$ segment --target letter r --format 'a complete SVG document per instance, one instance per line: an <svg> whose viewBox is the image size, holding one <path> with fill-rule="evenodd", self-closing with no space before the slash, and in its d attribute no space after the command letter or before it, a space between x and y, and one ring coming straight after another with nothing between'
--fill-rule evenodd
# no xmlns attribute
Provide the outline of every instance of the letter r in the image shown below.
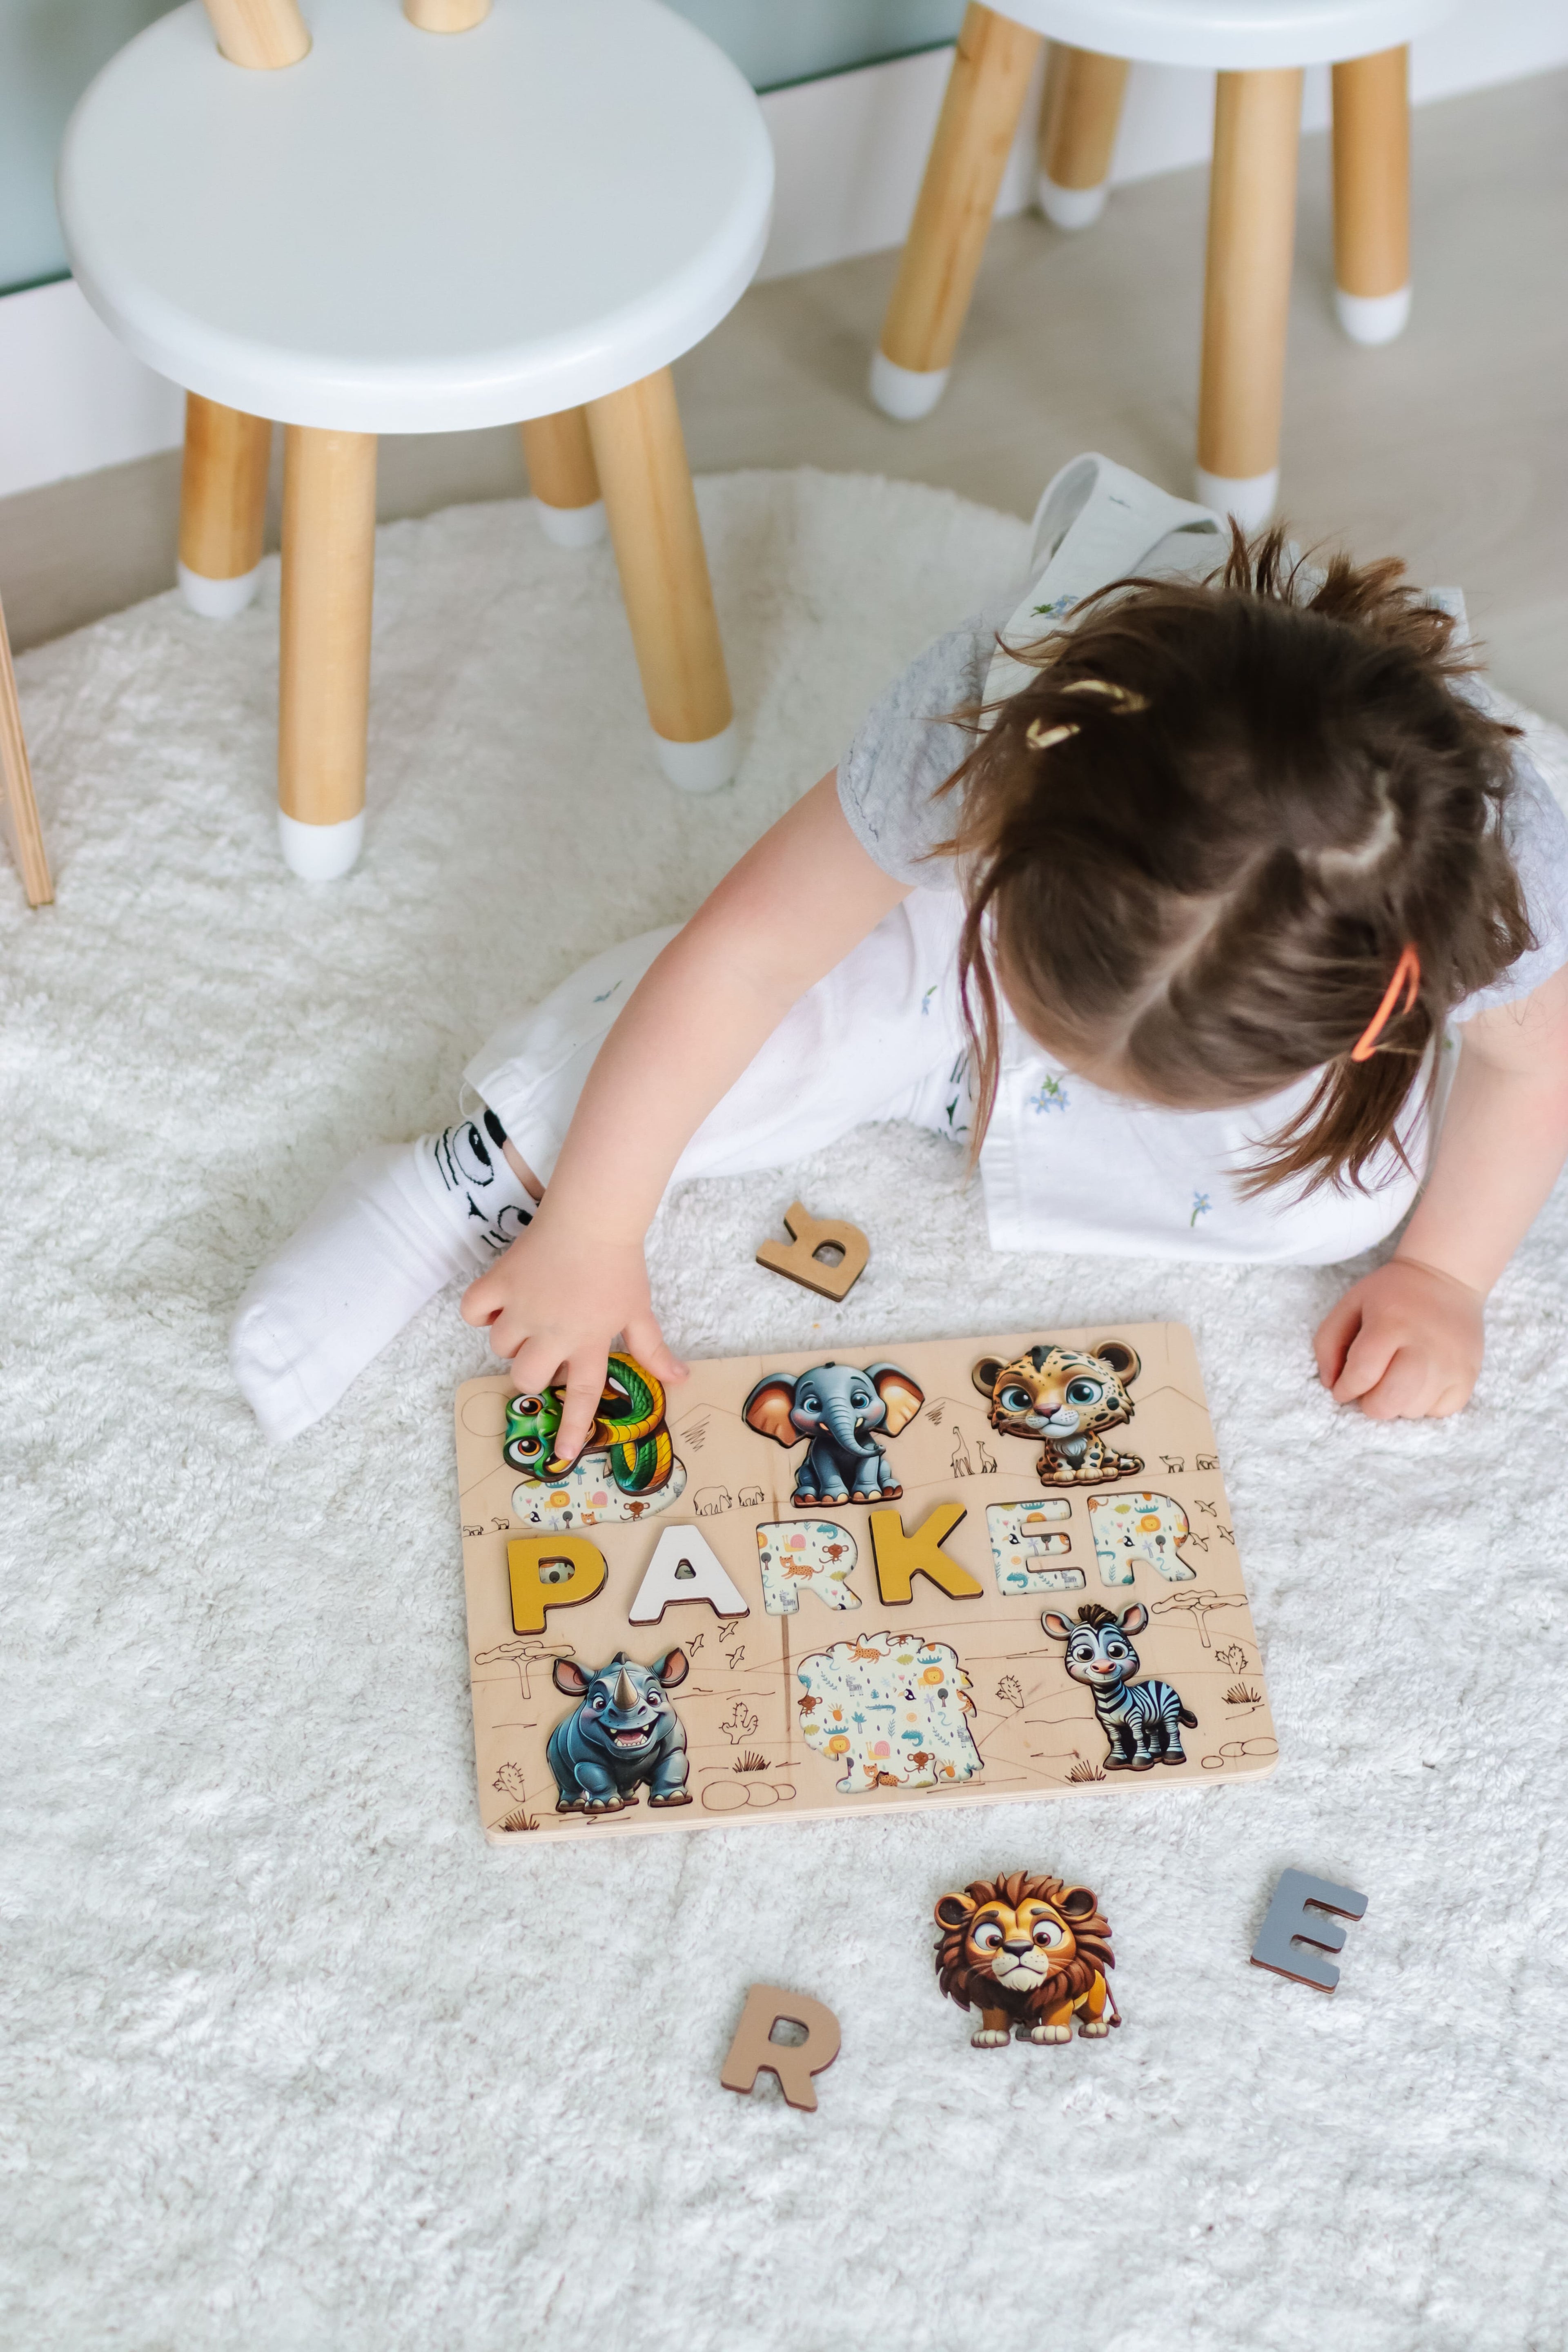
<svg viewBox="0 0 1568 2352"><path fill-rule="evenodd" d="M750 1987L743 2010L720 2074L721 2085L742 2094L751 2093L760 2072L772 2071L786 2102L797 2109L814 2112L818 2105L811 2077L826 2069L840 2053L841 2038L837 2019L823 2003L769 1984ZM799 2043L779 2043L770 2038L780 2021L793 2022L804 2028L806 2039Z"/></svg>

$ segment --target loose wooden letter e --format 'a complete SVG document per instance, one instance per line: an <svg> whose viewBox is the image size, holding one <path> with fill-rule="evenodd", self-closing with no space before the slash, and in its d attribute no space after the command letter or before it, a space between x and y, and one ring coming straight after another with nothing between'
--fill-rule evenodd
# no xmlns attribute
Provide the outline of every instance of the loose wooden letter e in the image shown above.
<svg viewBox="0 0 1568 2352"><path fill-rule="evenodd" d="M759 2072L773 2071L786 2102L797 2110L815 2111L818 2105L811 2077L826 2069L840 2053L840 2028L834 2014L817 2000L766 1984L750 1987L744 2007L721 2072L721 2085L742 2094L752 2092ZM801 2025L807 2038L800 2043L780 2043L770 2039L774 2026L782 2021Z"/></svg>
<svg viewBox="0 0 1568 2352"><path fill-rule="evenodd" d="M1322 1914L1331 1913L1359 1921L1367 1908L1366 1895L1290 1868L1281 1874L1250 1958L1252 1964L1331 1994L1339 1982L1339 1968L1317 1954L1342 1950L1345 1941L1345 1930ZM1316 1948L1310 1951L1300 1948L1303 1945Z"/></svg>

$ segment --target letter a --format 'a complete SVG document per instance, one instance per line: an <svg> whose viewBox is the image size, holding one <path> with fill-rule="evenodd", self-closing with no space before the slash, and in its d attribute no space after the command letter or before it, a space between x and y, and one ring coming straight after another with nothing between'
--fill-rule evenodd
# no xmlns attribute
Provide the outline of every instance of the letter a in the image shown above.
<svg viewBox="0 0 1568 2352"><path fill-rule="evenodd" d="M895 1509L873 1510L868 1517L879 1593L884 1605L900 1605L912 1601L912 1574L923 1573L952 1599L979 1597L983 1589L979 1581L939 1549L965 1516L963 1507L952 1503L936 1504L913 1533L905 1533L900 1514Z"/></svg>
<svg viewBox="0 0 1568 2352"><path fill-rule="evenodd" d="M627 1614L629 1624L657 1623L670 1603L706 1601L722 1619L748 1615L750 1607L703 1536L694 1527L667 1526L660 1537Z"/></svg>
<svg viewBox="0 0 1568 2352"><path fill-rule="evenodd" d="M608 1569L600 1549L582 1537L552 1534L511 1539L507 1547L514 1633L520 1635L543 1633L547 1610L581 1604L592 1599L605 1584Z"/></svg>

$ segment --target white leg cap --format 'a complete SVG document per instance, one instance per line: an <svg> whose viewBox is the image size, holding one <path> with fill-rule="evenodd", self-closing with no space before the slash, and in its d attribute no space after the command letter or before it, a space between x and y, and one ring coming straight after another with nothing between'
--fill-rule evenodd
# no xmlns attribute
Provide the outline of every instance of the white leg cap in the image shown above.
<svg viewBox="0 0 1568 2352"><path fill-rule="evenodd" d="M1264 528L1273 514L1279 488L1279 467L1252 478L1223 478L1199 468L1195 469L1195 494L1198 501L1223 517L1232 517L1248 532Z"/></svg>
<svg viewBox="0 0 1568 2352"><path fill-rule="evenodd" d="M879 350L873 356L868 383L869 394L876 406L890 418L904 422L919 421L931 414L938 404L949 378L950 369L923 372L910 371L894 362Z"/></svg>
<svg viewBox="0 0 1568 2352"><path fill-rule="evenodd" d="M261 574L259 564L246 573L229 579L216 579L195 573L182 562L177 563L177 583L189 609L205 619L226 619L237 615L250 604L256 595Z"/></svg>
<svg viewBox="0 0 1568 2352"><path fill-rule="evenodd" d="M1058 185L1042 171L1037 174L1037 194L1040 211L1055 226L1067 231L1079 230L1098 221L1104 210L1108 189L1105 183L1090 188L1068 188Z"/></svg>
<svg viewBox="0 0 1568 2352"><path fill-rule="evenodd" d="M1395 340L1403 331L1409 318L1412 290L1408 285L1392 293L1377 297L1358 297L1335 288L1335 307L1340 325L1348 338L1361 345L1378 345Z"/></svg>
<svg viewBox="0 0 1568 2352"><path fill-rule="evenodd" d="M552 507L536 498L533 502L540 525L545 536L555 545L570 549L582 549L596 543L605 536L605 514L602 499L579 508L561 509Z"/></svg>
<svg viewBox="0 0 1568 2352"><path fill-rule="evenodd" d="M340 878L352 869L360 856L364 828L364 811L336 824L310 824L294 819L281 810L278 812L279 843L284 861L293 873L309 881L329 881Z"/></svg>
<svg viewBox="0 0 1568 2352"><path fill-rule="evenodd" d="M678 742L655 735L655 742L661 768L669 782L683 791L700 794L713 792L731 782L740 761L740 735L737 722L732 720L721 733L700 741Z"/></svg>

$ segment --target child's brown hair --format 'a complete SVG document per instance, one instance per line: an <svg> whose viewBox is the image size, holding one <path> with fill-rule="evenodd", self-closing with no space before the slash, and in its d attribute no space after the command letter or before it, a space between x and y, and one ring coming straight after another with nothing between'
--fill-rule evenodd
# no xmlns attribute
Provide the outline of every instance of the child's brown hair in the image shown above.
<svg viewBox="0 0 1568 2352"><path fill-rule="evenodd" d="M1453 1006L1497 979L1534 941L1502 830L1513 730L1458 690L1470 664L1454 647L1451 616L1423 603L1394 559L1356 568L1342 556L1306 580L1277 528L1251 548L1236 530L1228 561L1209 584L1121 581L1079 606L1071 625L1016 654L1037 671L1032 682L969 722L984 732L948 785L962 807L954 841L969 904L960 958L964 1009L977 1053L975 1150L995 1101L1003 994L1024 1027L1069 1064L1110 1065L1139 1095L1178 1108L1257 1100L1321 1067L1313 1095L1242 1180L1252 1192L1287 1181L1353 1185L1391 1137L1426 1053ZM1390 1017L1368 1059L1352 1060L1408 944L1420 959L1415 1003Z"/></svg>

